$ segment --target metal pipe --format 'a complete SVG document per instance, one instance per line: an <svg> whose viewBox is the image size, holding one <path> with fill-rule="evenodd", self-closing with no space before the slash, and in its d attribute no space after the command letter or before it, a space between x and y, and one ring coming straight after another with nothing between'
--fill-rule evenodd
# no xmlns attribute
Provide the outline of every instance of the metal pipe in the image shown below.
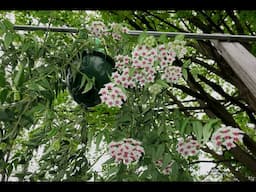
<svg viewBox="0 0 256 192"><path fill-rule="evenodd" d="M51 27L41 26L37 26L21 25L14 25L13 28L15 30L33 31L41 30L45 31L58 32L64 32L73 33L77 33L80 31L76 28L64 27Z"/></svg>
<svg viewBox="0 0 256 192"><path fill-rule="evenodd" d="M178 35L184 35L185 38L188 38L200 40L216 40L235 41L256 41L256 36L242 35L219 34L204 34L194 33L174 32L166 32L150 31L146 31L147 34L150 35L156 36L165 35L168 37L174 37ZM19 25L14 25L14 30L18 30L33 31L39 30L55 32L61 32L76 33L80 32L78 28L64 27L49 27L39 26ZM130 35L137 36L144 32L144 31L133 30L129 30L128 33Z"/></svg>
<svg viewBox="0 0 256 192"><path fill-rule="evenodd" d="M175 32L164 32L150 31L145 32L149 35L158 36L162 35L166 35L168 37L174 37L178 35L184 35L185 38L189 38L193 39L202 40L211 39L211 40L215 39L216 40L235 41L254 41L256 40L256 36L243 35L239 35L221 34L205 34L193 33ZM137 36L138 35L142 33L144 31L139 31L132 30L128 31L128 34Z"/></svg>

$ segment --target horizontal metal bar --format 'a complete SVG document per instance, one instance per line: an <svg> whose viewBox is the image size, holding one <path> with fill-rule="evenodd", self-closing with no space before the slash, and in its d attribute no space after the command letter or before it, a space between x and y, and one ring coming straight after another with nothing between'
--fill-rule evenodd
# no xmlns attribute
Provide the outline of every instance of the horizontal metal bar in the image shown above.
<svg viewBox="0 0 256 192"><path fill-rule="evenodd" d="M221 34L205 34L193 33L175 32L164 32L150 31L146 31L147 34L150 35L156 36L165 35L169 37L174 37L178 35L184 35L185 38L189 38L193 39L202 40L210 39L213 40L213 39L217 40L236 41L254 41L256 40L256 36L243 35L239 35ZM128 34L137 36L138 35L139 35L144 32L143 31L139 31L132 30L128 31Z"/></svg>
<svg viewBox="0 0 256 192"><path fill-rule="evenodd" d="M216 40L235 41L256 41L256 36L242 35L219 34L204 34L194 33L174 32L166 32L150 31L146 31L147 34L150 35L156 36L165 35L168 37L174 37L178 35L184 35L185 38L188 38L200 40ZM39 30L55 32L61 32L76 33L80 32L78 28L64 27L49 27L39 26L19 25L14 25L14 30L19 30L32 31ZM133 30L129 30L128 33L130 35L137 36L144 32L144 31Z"/></svg>
<svg viewBox="0 0 256 192"><path fill-rule="evenodd" d="M50 27L40 26L36 26L20 25L14 25L14 30L18 30L31 31L41 30L45 31L58 32L64 32L73 33L77 33L80 31L76 28L64 27Z"/></svg>

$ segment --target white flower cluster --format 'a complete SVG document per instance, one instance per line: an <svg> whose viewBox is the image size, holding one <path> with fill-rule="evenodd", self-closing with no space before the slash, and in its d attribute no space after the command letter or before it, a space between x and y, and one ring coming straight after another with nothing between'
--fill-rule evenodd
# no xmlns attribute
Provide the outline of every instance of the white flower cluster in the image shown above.
<svg viewBox="0 0 256 192"><path fill-rule="evenodd" d="M110 83L105 84L103 88L99 91L101 101L109 106L110 107L114 107L112 106L118 107L120 108L123 103L124 100L125 102L127 98L126 96L120 88L119 88L114 84L110 82Z"/></svg>
<svg viewBox="0 0 256 192"><path fill-rule="evenodd" d="M173 44L169 43L166 45L159 45L158 48L158 56L160 63L160 68L163 72L162 76L161 74L161 79L165 80L169 83L175 83L180 79L182 75L181 71L181 67L176 66L172 66L172 64L174 61L176 56L176 52L174 51Z"/></svg>
<svg viewBox="0 0 256 192"><path fill-rule="evenodd" d="M162 170L163 161L164 160L160 159L156 161L155 160L155 164L157 167L162 173L162 174L167 175L169 175L172 169L173 161L171 161L162 171L161 168Z"/></svg>
<svg viewBox="0 0 256 192"><path fill-rule="evenodd" d="M155 95L159 94L161 91L162 90L162 86L158 84L155 84L151 85L148 89L150 94Z"/></svg>
<svg viewBox="0 0 256 192"><path fill-rule="evenodd" d="M158 58L160 62L160 68L163 70L167 67L171 65L172 65L173 61L174 61L176 56L176 52L173 49L171 45L171 44L166 45L164 44L157 46L158 52Z"/></svg>
<svg viewBox="0 0 256 192"><path fill-rule="evenodd" d="M237 128L234 128L230 126L221 125L221 129L220 127L212 136L211 140L214 145L214 146L219 147L224 146L229 150L232 148L236 147L235 142L239 142L238 141L242 142L243 134L244 132Z"/></svg>
<svg viewBox="0 0 256 192"><path fill-rule="evenodd" d="M143 42L146 46L153 47L154 47L154 46L156 43L156 38L155 40L154 36L149 36L145 38Z"/></svg>
<svg viewBox="0 0 256 192"><path fill-rule="evenodd" d="M89 29L90 32L96 37L100 38L104 35L106 35L107 29L106 25L103 22L99 21L95 21L93 22L92 22L88 29Z"/></svg>
<svg viewBox="0 0 256 192"><path fill-rule="evenodd" d="M157 58L157 50L144 45L137 45L132 52L132 67L135 69L134 74L135 81L139 84L138 85L142 87L143 86L147 83L154 82L155 78L156 71L154 67L154 64Z"/></svg>
<svg viewBox="0 0 256 192"><path fill-rule="evenodd" d="M170 43L173 49L176 53L176 55L179 59L185 57L183 56L187 53L187 49L185 47L186 42L184 41L179 40L175 40L171 43Z"/></svg>
<svg viewBox="0 0 256 192"><path fill-rule="evenodd" d="M126 88L130 88L128 87L132 88L135 87L135 82L134 82L132 77L129 74L130 70L129 68L125 68L121 74L120 74L117 72L112 73L112 77L114 80L116 84L121 85Z"/></svg>
<svg viewBox="0 0 256 192"><path fill-rule="evenodd" d="M121 72L123 69L128 67L129 65L130 67L131 59L129 56L125 55L126 56L122 55L118 55L114 57L115 61L116 61L115 64L116 69Z"/></svg>
<svg viewBox="0 0 256 192"><path fill-rule="evenodd" d="M164 73L161 75L161 79L163 79L167 81L169 83L175 83L180 79L182 75L181 71L181 67L175 66L169 66L164 69Z"/></svg>
<svg viewBox="0 0 256 192"><path fill-rule="evenodd" d="M91 24L88 28L89 31L96 37L100 38L104 36L111 35L113 39L117 40L121 40L121 34L123 33L127 33L129 29L127 27L123 27L121 24L115 23L110 24L110 26L109 27L104 24L103 22L99 21L95 21L91 23Z"/></svg>
<svg viewBox="0 0 256 192"><path fill-rule="evenodd" d="M198 142L195 140L193 140L191 136L189 136L184 140L182 137L179 141L177 145L177 149L178 153L179 153L184 157L192 156L196 155L199 151L200 146Z"/></svg>
<svg viewBox="0 0 256 192"><path fill-rule="evenodd" d="M118 23L113 23L111 24L110 25L110 29L112 32L111 34L113 38L114 39L118 41L121 40L122 36L121 35L122 33L126 33L130 30L126 27L125 27Z"/></svg>
<svg viewBox="0 0 256 192"><path fill-rule="evenodd" d="M141 145L141 142L133 139L131 138L126 138L121 141L117 142L112 141L108 146L110 155L114 158L116 163L120 163L122 162L127 165L133 162L137 162L144 153L144 149Z"/></svg>
<svg viewBox="0 0 256 192"><path fill-rule="evenodd" d="M176 66L172 66L173 61L175 60L176 54L174 50L173 45L169 43L160 45L155 47L151 47L154 43L152 38L148 38L147 42L151 45L137 45L133 50L130 57L127 55L117 55L115 58L115 67L117 71L112 73L112 78L115 84L127 88L142 87L149 83L154 83L158 71L160 75L162 80L165 80L169 83L176 83L180 79L182 75L180 67ZM110 97L102 93L101 100L111 106L115 105L119 106L123 102L119 100L115 100L116 104L114 104ZM120 26L112 25L112 28L120 28ZM159 87L155 92L161 90Z"/></svg>
<svg viewBox="0 0 256 192"><path fill-rule="evenodd" d="M130 74L130 65L131 59L129 56L125 56L119 55L115 57L116 62L115 66L117 70L117 71L112 73L112 78L113 78L115 83L119 85L121 85L126 88L131 87L131 88L135 87L135 83L134 79Z"/></svg>

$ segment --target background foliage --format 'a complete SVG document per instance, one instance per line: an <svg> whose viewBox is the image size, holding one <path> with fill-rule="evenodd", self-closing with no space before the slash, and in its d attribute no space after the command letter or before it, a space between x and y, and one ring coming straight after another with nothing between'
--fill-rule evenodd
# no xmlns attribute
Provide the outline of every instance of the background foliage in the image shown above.
<svg viewBox="0 0 256 192"><path fill-rule="evenodd" d="M98 43L92 38L88 36L84 28L93 21L100 20L107 24L112 22L123 23L131 29L141 30L193 32L242 34L255 35L255 11L203 11L195 11L191 10L183 11L125 11L100 11L96 12L76 11L23 11L1 12L0 21L0 63L0 173L2 181L7 181L14 178L20 181L136 181L198 181L207 180L230 181L237 180L242 181L255 180L256 172L255 116L256 108L255 99L250 92L209 41L201 40L187 40L187 48L189 52L184 60L177 60L174 64L183 68L183 79L178 83L172 85L171 91L167 91L155 100L151 105L148 111L144 111L134 104L135 100L143 103L149 98L147 90L143 93L136 91L130 95L129 105L124 105L121 109L109 108L102 104L86 110L75 103L66 89L66 68L78 54L84 48L101 49L113 57L119 53L127 53L139 40L127 35L119 44L111 39ZM204 137L212 133L221 123L242 129L246 133L242 144L231 150L221 153L213 151L210 145L204 145L199 156L184 159L176 151L177 139L182 136L192 135L197 138L202 133L202 140L208 141ZM145 155L138 164L129 166L120 165L116 166L111 158L104 163L100 174L94 170L94 166L97 162L106 152L106 143L128 136L133 136L142 141L146 151ZM77 34L46 32L39 31L29 32L13 31L13 24L32 25L61 26L77 27L82 30ZM207 156L214 166L208 175L203 175L197 172L202 156ZM163 175L155 166L154 161L160 158L164 159L163 167L174 160L172 171L168 176ZM255 43L249 42L240 42L255 56ZM153 108L159 108L163 103L169 108L162 106L165 111L158 114ZM208 126L210 127L208 131L202 131ZM166 41L174 40L161 37Z"/></svg>

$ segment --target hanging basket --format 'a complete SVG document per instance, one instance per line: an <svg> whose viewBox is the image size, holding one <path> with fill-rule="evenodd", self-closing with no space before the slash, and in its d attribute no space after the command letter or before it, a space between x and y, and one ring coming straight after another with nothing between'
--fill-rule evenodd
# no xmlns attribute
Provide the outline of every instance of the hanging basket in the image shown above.
<svg viewBox="0 0 256 192"><path fill-rule="evenodd" d="M82 62L79 69L80 73L76 73L75 77L72 76L71 68L69 67L67 70L67 83L68 89L74 100L79 104L85 107L92 107L100 103L100 98L98 93L103 86L111 80L109 78L114 70L115 64L114 60L109 56L101 52L95 51L90 52L86 51L85 50L82 54L82 58L81 62ZM95 78L95 83L91 89L87 92L83 93L86 83L80 88L81 82L82 84L82 79L83 75L81 73L87 75L90 79Z"/></svg>

